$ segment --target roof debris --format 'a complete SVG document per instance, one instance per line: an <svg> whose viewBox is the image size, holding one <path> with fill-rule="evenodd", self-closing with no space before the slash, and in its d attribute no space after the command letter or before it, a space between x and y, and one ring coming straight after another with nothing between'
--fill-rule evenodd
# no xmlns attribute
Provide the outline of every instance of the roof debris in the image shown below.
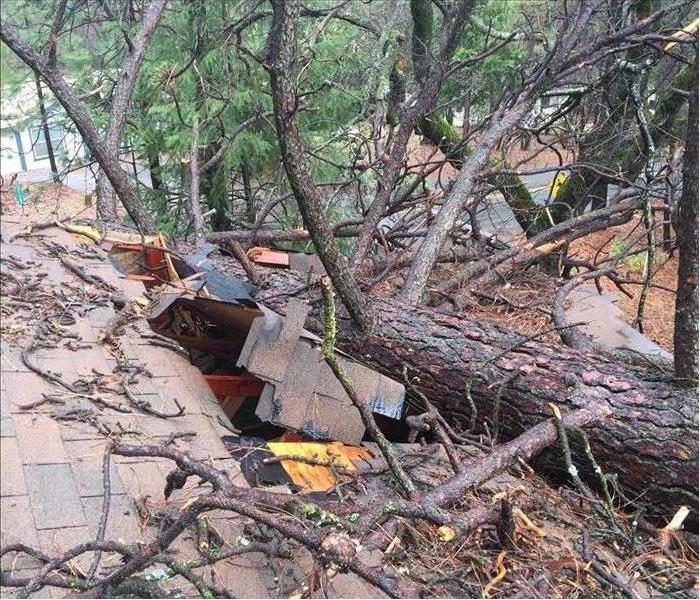
<svg viewBox="0 0 700 600"><path fill-rule="evenodd" d="M338 483L337 475L369 467L375 455L363 446L348 445L338 442L309 442L297 435L286 433L280 438L273 441L266 441L255 438L236 436L225 436L223 440L234 458L239 459L241 471L249 484L254 487L265 486L284 485L295 491L306 493L320 492L325 494Z"/></svg>
<svg viewBox="0 0 700 600"><path fill-rule="evenodd" d="M277 268L284 268L293 271L306 274L316 274L321 275L325 274L325 270L318 256L313 254L306 254L298 252L292 252L256 246L249 249L247 253L248 258L254 262L268 267Z"/></svg>
<svg viewBox="0 0 700 600"><path fill-rule="evenodd" d="M284 319L265 308L265 316L254 320L237 363L267 383L256 409L257 416L274 424L300 431L312 439L332 439L350 443L360 442L365 430L359 412L319 353L320 339L302 328L308 313L308 307L293 298L287 305L287 315ZM401 418L405 391L402 385L338 353L343 368L353 382L359 395L369 400L373 411L395 419Z"/></svg>
<svg viewBox="0 0 700 600"><path fill-rule="evenodd" d="M131 239L112 243L111 255L115 265L129 277L137 277L154 285L167 284L150 305L148 320L151 327L158 334L175 340L185 348L210 354L228 362L227 371L205 374L213 388L228 380L229 393L218 393L230 418L234 419L248 397L257 399L253 414L261 421L298 432L313 440L332 440L352 444L360 443L366 431L359 412L319 353L322 339L303 328L310 307L295 299L289 300L285 318L252 299L254 288L242 281L216 270L208 257L215 248L212 244L204 244L182 260L168 250L162 236L155 236L137 244ZM405 390L403 385L357 362L350 357L336 350L344 370L352 380L359 395L367 399L374 412L393 419L400 419L403 413ZM254 248L251 256L280 264L304 264L304 260L290 253ZM304 265L313 269L312 261Z"/></svg>
<svg viewBox="0 0 700 600"><path fill-rule="evenodd" d="M109 260L117 270L125 274L127 279L142 281L147 289L161 285L164 281L169 281L177 275L169 255L158 248L166 248L165 238L161 235L143 236L121 232L109 232L102 240L100 245L109 252Z"/></svg>

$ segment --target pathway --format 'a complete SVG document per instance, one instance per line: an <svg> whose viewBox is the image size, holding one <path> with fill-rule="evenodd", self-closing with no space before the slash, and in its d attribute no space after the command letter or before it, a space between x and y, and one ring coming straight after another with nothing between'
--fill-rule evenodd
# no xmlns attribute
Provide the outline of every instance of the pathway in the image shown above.
<svg viewBox="0 0 700 600"><path fill-rule="evenodd" d="M77 192L85 194L94 192L96 187L96 168L87 166L82 168L74 169L67 173L60 175L61 183ZM31 170L18 173L16 182L25 184L48 183L53 181L52 173L49 168ZM141 184L149 188L151 187L150 172L146 166L137 164L138 179ZM133 165L131 161L126 161L122 160L122 168L131 175L133 175ZM5 176L5 181L9 181L10 176Z"/></svg>

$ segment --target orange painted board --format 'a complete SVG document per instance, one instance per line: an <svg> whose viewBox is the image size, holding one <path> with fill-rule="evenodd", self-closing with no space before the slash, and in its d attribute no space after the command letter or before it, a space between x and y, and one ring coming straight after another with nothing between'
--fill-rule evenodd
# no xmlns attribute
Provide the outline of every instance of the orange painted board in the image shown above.
<svg viewBox="0 0 700 600"><path fill-rule="evenodd" d="M205 374L204 378L217 398L238 397L259 396L262 392L264 384L261 380L250 375Z"/></svg>
<svg viewBox="0 0 700 600"><path fill-rule="evenodd" d="M288 268L290 260L287 252L272 249L263 247L254 247L249 250L247 254L250 259L256 263L268 265Z"/></svg>

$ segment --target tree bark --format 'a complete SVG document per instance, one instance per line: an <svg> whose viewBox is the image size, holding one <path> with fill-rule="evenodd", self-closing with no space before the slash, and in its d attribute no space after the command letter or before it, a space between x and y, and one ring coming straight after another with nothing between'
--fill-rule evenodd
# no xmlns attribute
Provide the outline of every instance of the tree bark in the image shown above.
<svg viewBox="0 0 700 600"><path fill-rule="evenodd" d="M539 205L533 198L522 179L516 174L501 171L506 165L497 166L495 160L490 159L496 170L486 176L486 180L501 192L504 199L511 209L516 220L523 230L528 238L538 234L549 226L548 220L544 206ZM469 146L461 143L461 137L453 126L440 113L419 119L418 132L441 150L454 169L461 169L465 159L474 150Z"/></svg>
<svg viewBox="0 0 700 600"><path fill-rule="evenodd" d="M610 67L603 80L600 102L603 117L598 126L582 136L578 160L582 163L607 167L612 171L619 171L626 165L622 164L630 144L635 140L632 126L635 114L631 89L635 82L641 78L641 68L630 69L626 66L621 67L616 65ZM554 222L558 223L569 218L573 215L580 215L591 200L593 211L606 206L608 179L600 174L597 170L584 167L577 173L572 174L561 188L552 209ZM629 4L633 17L641 20L649 16L652 10L652 3L645 0L636 0ZM639 47L633 46L625 55L626 61L638 67L641 54ZM620 20L613 23L614 30L620 30L624 26ZM611 147L614 143L616 147L611 154Z"/></svg>
<svg viewBox="0 0 700 600"><path fill-rule="evenodd" d="M199 136L198 117L195 113L193 117L192 128L192 134L190 158L190 215L193 221L195 240L198 244L203 240L205 231L205 225L200 203L200 184L199 151L198 140Z"/></svg>
<svg viewBox="0 0 700 600"><path fill-rule="evenodd" d="M66 81L56 67L20 38L15 31L3 22L0 22L0 39L24 62L34 70L39 72L44 80L75 124L85 142L92 152L96 160L107 176L137 228L144 233L152 233L156 230L151 216L138 196L127 175L122 169L117 156L104 143L84 105L72 92Z"/></svg>
<svg viewBox="0 0 700 600"><path fill-rule="evenodd" d="M619 109L613 111L609 118L605 119L604 124L586 134L581 144L579 162L597 165L617 174L621 174L629 180L634 182L641 173L645 163L643 154L638 150L644 146L641 134L632 136L628 134L622 135L620 131L626 132L630 127L626 113L630 98L626 88L617 92L622 96L616 100ZM572 211L581 212L592 196L593 210L604 205L608 183L617 183L614 177L607 178L594 170L585 167L569 177L557 196L556 203L552 205L551 210L554 222L558 223L570 218ZM691 92L693 88L692 81L693 70L687 65L677 73L666 92L661 97L650 125L652 138L656 147L660 148L674 138L674 124L685 101L684 95L677 90ZM611 142L618 139L616 143Z"/></svg>
<svg viewBox="0 0 700 600"><path fill-rule="evenodd" d="M674 356L676 375L692 386L697 386L698 380L698 228L698 108L697 62L694 69L695 81L689 101L687 132L683 162L683 187L679 207L679 223L677 233L677 242L679 253L678 284L675 312Z"/></svg>
<svg viewBox="0 0 700 600"><path fill-rule="evenodd" d="M424 85L426 79L429 74L431 65L431 49L433 38L433 17L432 0L410 0L410 10L413 24L412 43L412 49L413 69L416 80L420 85Z"/></svg>
<svg viewBox="0 0 700 600"><path fill-rule="evenodd" d="M97 173L96 182L97 206L97 213L99 218L105 221L114 222L118 221L117 209L114 189L110 183L104 169L100 168Z"/></svg>
<svg viewBox="0 0 700 600"><path fill-rule="evenodd" d="M137 34L131 44L128 61L120 74L112 95L110 115L110 124L106 134L105 141L108 151L119 157L120 143L128 112L134 87L148 47L154 32L159 22L167 0L154 0L144 10L141 25ZM99 172L97 179L97 207L102 218L111 221L118 220L114 190L105 172Z"/></svg>
<svg viewBox="0 0 700 600"><path fill-rule="evenodd" d="M42 122L42 127L45 143L47 147L47 153L54 182L58 182L58 170L55 158L52 141L51 140L47 114L44 102L42 87L39 73L34 71L39 110Z"/></svg>
<svg viewBox="0 0 700 600"><path fill-rule="evenodd" d="M308 230L320 259L346 309L361 329L368 329L371 324L371 316L368 304L345 260L335 242L332 229L325 220L321 199L304 159L306 153L296 117L298 101L292 80L292 73L296 52L296 37L295 24L299 14L299 0L274 0L273 5L273 21L268 40L269 71L276 129L283 162L289 183L296 200L305 225Z"/></svg>
<svg viewBox="0 0 700 600"><path fill-rule="evenodd" d="M163 184L161 170L160 158L158 150L154 148L149 148L147 151L147 157L149 168L151 183L153 190L160 191L163 189Z"/></svg>
<svg viewBox="0 0 700 600"><path fill-rule="evenodd" d="M478 413L476 423L482 424L491 418L495 399L503 382L518 374L504 389L500 398L500 429L503 439L514 436L551 416L547 402L557 403L564 412L583 407L605 407L612 410L611 416L587 430L595 456L605 472L617 475L620 486L626 496L648 510L648 516L670 518L681 503L696 509L698 504L698 433L697 392L680 387L671 377L636 366L615 362L600 352L585 353L561 345L529 340L469 315L452 316L406 305L393 298L374 296L373 301L380 326L368 336L359 336L339 320L339 346L357 359L401 381L403 365L420 378L419 387L444 415L453 414L469 417L470 409L465 396L465 385L471 381L471 391ZM299 293L306 283L305 279L291 272L267 270L268 289L259 294L260 301L283 314L289 292ZM306 326L322 334L321 320L313 312ZM240 268L227 262L226 269L244 277ZM578 467L583 470L587 462L579 457Z"/></svg>
<svg viewBox="0 0 700 600"><path fill-rule="evenodd" d="M225 164L220 164L210 170L201 170L201 162L206 160L215 150L208 144L201 153L200 166L200 196L204 196L208 211L215 210L214 214L210 217L209 225L213 231L229 231L234 227L227 214L230 208L229 187L229 170Z"/></svg>
<svg viewBox="0 0 700 600"><path fill-rule="evenodd" d="M245 216L246 220L249 224L254 225L256 220L256 214L255 199L252 191L250 165L247 160L243 159L241 163L241 173L244 192L245 208Z"/></svg>
<svg viewBox="0 0 700 600"><path fill-rule="evenodd" d="M544 208L536 203L524 183L516 174L495 172L488 176L488 181L500 191L513 212L516 220L528 237L535 235L547 227L547 219ZM439 148L446 158L455 169L461 169L465 159L471 154L472 148L462 142L462 138L449 120L438 111L430 115L421 117L417 124L416 131ZM430 62L430 50L433 40L432 15L432 6L430 0L413 0L410 5L413 24L412 44L413 68L414 77L419 84L424 85ZM462 129L468 131L468 100L465 104L466 125Z"/></svg>
<svg viewBox="0 0 700 600"><path fill-rule="evenodd" d="M422 300L431 270L446 238L463 208L483 167L487 164L491 150L501 137L524 116L528 108L528 103L521 101L512 107L501 109L494 117L484 135L475 146L474 150L465 161L451 189L428 231L416 254L416 257L406 277L405 283L401 291L401 297L410 304L418 304Z"/></svg>

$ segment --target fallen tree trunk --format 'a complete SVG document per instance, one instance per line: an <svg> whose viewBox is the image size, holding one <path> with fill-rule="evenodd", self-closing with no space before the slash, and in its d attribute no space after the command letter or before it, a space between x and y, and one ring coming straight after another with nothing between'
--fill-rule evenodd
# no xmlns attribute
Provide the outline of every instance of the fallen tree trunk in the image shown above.
<svg viewBox="0 0 700 600"><path fill-rule="evenodd" d="M379 325L367 336L361 337L339 319L339 346L360 360L401 381L403 365L420 378L420 388L443 414L470 415L464 387L469 383L478 414L476 422L481 425L491 419L495 400L499 403L500 433L512 437L552 416L546 403L554 402L566 410L604 405L613 412L603 423L592 425L588 432L594 454L605 472L617 475L621 490L638 505L646 508L650 517L671 517L680 504L689 504L694 510L698 503L698 428L696 391L680 388L669 374L613 361L600 353L587 353L522 337L467 315L453 316L407 306L398 300L374 295L373 299ZM318 298L318 292L311 293L306 280L290 272L266 270L268 288L257 295L260 301L283 314L289 295ZM306 327L321 332L320 324L312 312ZM226 270L244 276L236 263L226 261Z"/></svg>

